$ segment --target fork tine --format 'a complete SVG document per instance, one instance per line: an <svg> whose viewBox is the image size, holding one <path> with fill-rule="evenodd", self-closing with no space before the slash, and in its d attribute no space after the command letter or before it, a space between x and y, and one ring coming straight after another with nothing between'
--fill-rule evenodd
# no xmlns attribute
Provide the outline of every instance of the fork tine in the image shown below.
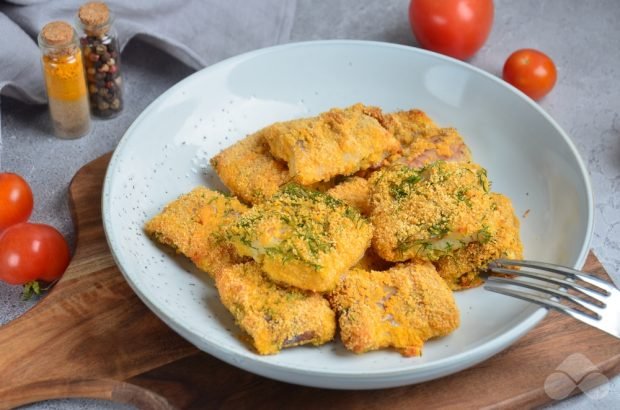
<svg viewBox="0 0 620 410"><path fill-rule="evenodd" d="M617 337L619 337L613 332L601 325L601 321L593 318L579 311L563 305L552 300L527 293L501 287L496 287L485 284L484 288L490 291L506 295L507 296L514 297L540 305L544 307L554 309L560 312L592 326L600 329Z"/></svg>
<svg viewBox="0 0 620 410"><path fill-rule="evenodd" d="M598 290L585 287L573 282L555 277L549 276L539 272L534 272L523 269L519 270L500 268L489 265L489 270L496 273L528 277L540 280L577 291L597 300L601 296L609 296L609 293L602 290Z"/></svg>
<svg viewBox="0 0 620 410"><path fill-rule="evenodd" d="M614 285L596 277L577 271L573 269L546 263L505 259L499 259L489 263L489 272L502 273L510 275L526 277L549 283L557 286L550 286L536 281L522 280L515 278L488 277L484 289L537 304L558 311L603 331L615 337L620 339L620 291ZM522 291L518 288L532 289L532 291ZM572 304L560 303L569 300ZM525 267L518 271L516 267Z"/></svg>
<svg viewBox="0 0 620 410"><path fill-rule="evenodd" d="M598 300L596 301L602 303L602 306L597 305L585 299L567 293L545 285L517 280L490 276L492 277L487 278L487 283L504 284L527 288L570 301L594 313L594 319L601 319L601 314L606 305Z"/></svg>
<svg viewBox="0 0 620 410"><path fill-rule="evenodd" d="M519 291L503 287L489 285L485 285L483 289L509 296L514 297L546 307L554 309L570 316L578 320L580 320L595 326L597 321L598 320L583 312L561 304L550 299L529 293Z"/></svg>
<svg viewBox="0 0 620 410"><path fill-rule="evenodd" d="M605 293L601 293L607 296L611 294L611 292L614 287L605 281L595 276L567 267L555 264L525 260L498 259L493 262L503 265L508 265L525 267L544 270L569 277L576 280L578 279L591 285L599 288Z"/></svg>

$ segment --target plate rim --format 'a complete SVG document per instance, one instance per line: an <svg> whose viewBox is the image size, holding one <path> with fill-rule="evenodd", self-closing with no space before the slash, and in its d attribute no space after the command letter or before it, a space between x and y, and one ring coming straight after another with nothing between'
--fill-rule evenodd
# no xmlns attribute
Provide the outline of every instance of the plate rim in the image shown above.
<svg viewBox="0 0 620 410"><path fill-rule="evenodd" d="M576 160L580 174L583 179L587 196L586 207L587 214L586 237L573 268L580 269L586 260L592 242L594 209L592 187L587 169L575 145L568 135L551 116L536 103L519 90L496 76L468 63L430 51L411 46L378 41L356 40L317 40L296 42L272 46L251 51L228 58L193 73L171 87L149 104L136 118L125 132L114 151L105 174L101 203L104 232L110 251L117 266L132 289L146 306L171 328L190 343L196 345L190 338L197 336L191 327L178 322L153 304L149 299L131 279L131 273L126 271L116 251L116 243L112 238L110 194L114 172L124 147L130 139L134 131L166 97L198 77L232 64L266 54L293 48L323 46L345 46L391 48L400 49L409 53L425 55L442 61L461 66L493 81L516 94L545 118L561 136ZM321 376L325 378L337 378L344 377L355 380L374 379L378 376L387 377L402 376L410 373L431 371L451 363L466 361L468 356L482 358L466 365L457 371L470 367L500 352L517 341L539 323L547 315L547 309L531 305L528 316L515 326L491 339L466 351L428 363L417 364L414 368L384 369L366 370L363 374L353 371L334 370L324 371L316 369L297 368L257 359L265 358L252 352L243 352L242 356L252 363L252 372L276 379L280 378L271 371L292 373L304 376ZM199 349L207 352L230 364L247 370L247 366L242 366L230 358L240 354L237 350L224 346L220 346L207 339L201 337ZM489 345L496 345L500 343L500 349L488 354ZM330 387L319 383L314 384L307 382L302 384L311 386ZM406 381L389 385L393 386L415 383ZM447 371L430 379L455 372ZM291 382L283 376L281 380Z"/></svg>

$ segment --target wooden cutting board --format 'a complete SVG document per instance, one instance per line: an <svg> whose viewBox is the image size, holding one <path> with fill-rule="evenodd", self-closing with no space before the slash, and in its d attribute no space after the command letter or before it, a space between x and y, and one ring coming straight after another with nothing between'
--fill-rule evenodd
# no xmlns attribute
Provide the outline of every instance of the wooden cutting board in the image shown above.
<svg viewBox="0 0 620 410"><path fill-rule="evenodd" d="M75 175L69 189L72 212L77 230L77 251L65 275L49 294L31 310L0 329L0 408L9 408L46 399L73 397L101 398L152 409L185 408L280 408L403 409L437 407L482 408L519 408L540 405L553 401L544 390L545 381L567 357L575 353L583 354L602 373L609 377L620 372L620 340L553 312L535 329L510 348L477 366L451 376L417 385L391 389L367 391L342 391L317 389L287 384L260 377L228 365L198 350L178 336L145 307L126 283L113 261L104 236L100 208L103 179L110 157L106 155L86 165ZM606 272L591 252L584 268L606 279ZM570 390L574 385L568 378L555 378ZM581 392L576 387L571 394Z"/></svg>

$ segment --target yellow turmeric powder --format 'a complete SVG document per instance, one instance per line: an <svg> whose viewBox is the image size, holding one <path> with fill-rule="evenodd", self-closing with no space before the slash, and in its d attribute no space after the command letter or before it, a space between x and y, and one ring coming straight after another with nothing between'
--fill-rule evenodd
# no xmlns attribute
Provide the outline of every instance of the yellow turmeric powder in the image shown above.
<svg viewBox="0 0 620 410"><path fill-rule="evenodd" d="M42 57L44 74L49 98L64 100L77 100L84 97L87 91L84 79L84 72L81 53L78 47L73 54L56 56L46 55Z"/></svg>
<svg viewBox="0 0 620 410"><path fill-rule="evenodd" d="M63 138L74 138L84 136L90 129L90 115L87 90L81 52L77 42L77 37L74 29L65 22L53 22L46 25L42 30L39 36L39 45L43 54L41 59L49 102L50 113L56 135Z"/></svg>

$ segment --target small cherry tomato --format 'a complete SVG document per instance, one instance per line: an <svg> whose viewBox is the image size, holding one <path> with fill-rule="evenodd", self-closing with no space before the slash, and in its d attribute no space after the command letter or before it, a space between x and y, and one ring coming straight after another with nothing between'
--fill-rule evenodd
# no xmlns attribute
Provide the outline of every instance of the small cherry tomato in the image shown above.
<svg viewBox="0 0 620 410"><path fill-rule="evenodd" d="M33 196L31 188L25 180L17 174L11 173L0 173L0 233L10 226L18 223L27 221L32 212L33 206Z"/></svg>
<svg viewBox="0 0 620 410"><path fill-rule="evenodd" d="M516 51L509 56L504 65L503 70L503 79L523 92L531 98L537 100L543 97L550 92L556 83L557 75L556 67L551 59L545 54L537 50L531 49L522 49Z"/></svg>
<svg viewBox="0 0 620 410"><path fill-rule="evenodd" d="M25 284L37 280L51 282L59 278L64 272L68 265L70 257L69 247L64 237L53 227L48 225L31 223L21 223L7 228L0 236L0 280L12 284Z"/></svg>
<svg viewBox="0 0 620 410"><path fill-rule="evenodd" d="M420 44L424 48L463 60L470 58L480 49L487 39L492 26L494 13L494 5L492 0L411 0L409 10L409 19L413 33Z"/></svg>

